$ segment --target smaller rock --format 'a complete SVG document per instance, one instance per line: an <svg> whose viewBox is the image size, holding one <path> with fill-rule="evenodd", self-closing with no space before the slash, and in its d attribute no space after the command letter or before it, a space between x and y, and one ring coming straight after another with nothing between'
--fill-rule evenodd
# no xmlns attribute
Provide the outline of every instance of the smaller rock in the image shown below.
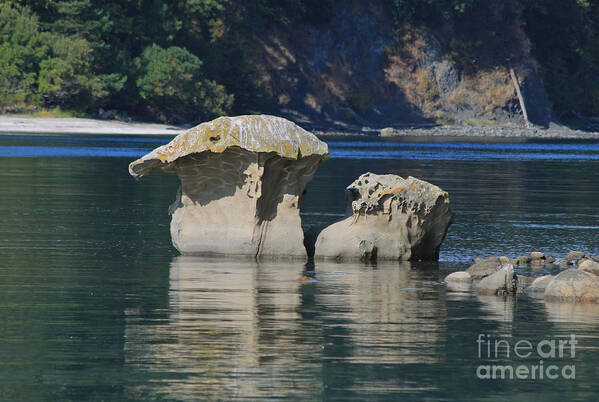
<svg viewBox="0 0 599 402"><path fill-rule="evenodd" d="M566 259L569 263L570 262L576 261L583 258L585 254L584 252L580 251L571 251L567 254Z"/></svg>
<svg viewBox="0 0 599 402"><path fill-rule="evenodd" d="M540 277L535 278L531 284L523 290L523 293L531 297L543 297L547 286L553 280L554 276L550 275L545 275Z"/></svg>
<svg viewBox="0 0 599 402"><path fill-rule="evenodd" d="M561 267L562 268L567 268L568 264L569 264L567 260L566 259L562 259L554 262L554 265L557 265Z"/></svg>
<svg viewBox="0 0 599 402"><path fill-rule="evenodd" d="M504 295L516 293L518 285L518 279L515 273L512 265L503 265L500 270L491 275L484 278L481 281L474 285L474 289L478 291L482 295Z"/></svg>
<svg viewBox="0 0 599 402"><path fill-rule="evenodd" d="M563 271L556 275L546 288L544 296L546 300L552 301L573 302L587 302L594 303L599 302L599 277L582 270L572 268Z"/></svg>
<svg viewBox="0 0 599 402"><path fill-rule="evenodd" d="M472 282L472 278L470 274L468 272L464 271L458 271L450 274L445 277L444 281L448 283L450 282L465 283L470 283Z"/></svg>
<svg viewBox="0 0 599 402"><path fill-rule="evenodd" d="M454 215L449 208L449 194L433 184L411 177L405 179L393 174L380 175L368 172L363 174L346 188L345 206L346 212L344 218L324 228L318 235L315 246L315 259L342 261L366 258L380 260L420 260L427 261L438 260L441 244L453 219Z"/></svg>
<svg viewBox="0 0 599 402"><path fill-rule="evenodd" d="M485 277L493 274L499 270L502 264L498 257L490 256L492 257L480 258L476 258L475 263L466 270L471 276L473 280L479 280Z"/></svg>
<svg viewBox="0 0 599 402"><path fill-rule="evenodd" d="M526 256L520 256L516 258L517 262L518 267L519 266L523 266L527 265L530 261L531 260L530 257Z"/></svg>
<svg viewBox="0 0 599 402"><path fill-rule="evenodd" d="M589 273L599 276L599 262L589 259L584 259L579 261L578 265L578 269L582 270Z"/></svg>
<svg viewBox="0 0 599 402"><path fill-rule="evenodd" d="M548 256L546 259L546 263L551 264L552 264L557 260L552 256Z"/></svg>
<svg viewBox="0 0 599 402"><path fill-rule="evenodd" d="M543 252L533 251L530 256L531 256L531 261L544 260L545 260L545 256Z"/></svg>

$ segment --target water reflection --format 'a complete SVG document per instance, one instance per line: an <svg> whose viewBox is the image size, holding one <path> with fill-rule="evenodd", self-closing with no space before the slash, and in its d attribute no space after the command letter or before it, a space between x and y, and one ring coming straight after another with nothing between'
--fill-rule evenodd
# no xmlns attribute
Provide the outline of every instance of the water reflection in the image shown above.
<svg viewBox="0 0 599 402"><path fill-rule="evenodd" d="M338 307L323 314L322 320L333 319L339 312L339 308L345 310L347 335L353 346L352 355L346 357L355 363L430 363L439 362L441 358L436 349L439 343L444 337L446 312L442 293L437 289L430 286L433 276L430 272L413 269L409 261L400 264L380 265L375 268L358 264L347 264L321 263L317 265L318 278L327 278L317 296L317 304Z"/></svg>
<svg viewBox="0 0 599 402"><path fill-rule="evenodd" d="M481 314L480 318L490 320L506 323L510 323L513 321L516 298L512 296L484 296L478 295L477 299L480 303Z"/></svg>
<svg viewBox="0 0 599 402"><path fill-rule="evenodd" d="M587 303L550 302L544 302L547 320L556 323L573 323L594 325L599 324L599 305L595 304Z"/></svg>
<svg viewBox="0 0 599 402"><path fill-rule="evenodd" d="M141 309L128 308L125 313L125 361L128 366L157 375L161 379L150 384L151 391L175 397L214 398L285 396L273 394L274 390L292 390L294 396L317 397L328 388L319 372L329 363L355 365L430 364L442 362L443 356L438 350L444 346L446 309L442 292L431 284L436 272L416 270L408 263L374 267L357 264L319 264L313 274L315 281L297 280L307 274L304 264L257 263L246 261L225 262L193 257L177 257L171 262L169 280L168 309L148 317ZM350 388L355 392L366 392L370 389L434 389L432 385L405 384L398 378L384 384L356 379ZM147 386L129 390L134 395L140 395Z"/></svg>
<svg viewBox="0 0 599 402"><path fill-rule="evenodd" d="M320 391L321 387L313 382L309 361L319 350L301 337L298 307L300 300L299 284L295 280L303 275L304 264L255 263L246 261L223 262L192 257L175 257L170 266L169 306L163 321L152 323L143 322L135 311L126 311L126 363L153 372L179 374L177 382L167 379L156 385L156 391L175 397L227 398L248 395L256 397L272 395L273 389L288 390L307 395ZM301 369L296 366L302 359L306 361Z"/></svg>
<svg viewBox="0 0 599 402"><path fill-rule="evenodd" d="M440 273L437 267L424 267L408 263L371 266L360 264L318 263L313 271L300 263L288 263L214 260L195 257L176 257L171 261L168 282L168 304L147 312L142 306L128 307L125 312L124 355L126 369L143 373L149 380L127 388L127 396L135 398L156 394L178 399L250 399L298 397L303 399L401 395L443 395L434 373L448 377L447 366L462 361L461 373L472 376L474 354L468 354L479 332L518 338L528 334L528 325L538 325L545 320L552 322L599 323L599 306L561 303L538 305L527 299L517 300L513 297L480 296L472 293L449 292L437 281Z"/></svg>

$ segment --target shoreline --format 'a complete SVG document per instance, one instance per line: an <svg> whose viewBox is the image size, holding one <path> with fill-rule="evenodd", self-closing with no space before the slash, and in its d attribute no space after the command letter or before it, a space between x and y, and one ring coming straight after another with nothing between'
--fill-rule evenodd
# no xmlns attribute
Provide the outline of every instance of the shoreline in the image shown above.
<svg viewBox="0 0 599 402"><path fill-rule="evenodd" d="M184 132L188 128L162 124L134 122L130 123L113 120L106 120L82 118L44 118L0 115L0 134L73 134L96 135L163 135L174 136Z"/></svg>
<svg viewBox="0 0 599 402"><path fill-rule="evenodd" d="M530 128L520 127L487 125L473 126L458 125L394 128L374 129L365 127L360 129L348 130L329 129L331 130L316 129L308 130L320 137L355 136L372 138L399 139L424 138L456 140L494 140L557 139L582 139L599 140L599 132L590 132L575 130L566 127L553 124L549 129L534 127ZM5 135L40 134L70 134L93 135L150 135L175 136L186 131L189 127L152 123L128 122L83 118L46 118L0 115L0 133Z"/></svg>

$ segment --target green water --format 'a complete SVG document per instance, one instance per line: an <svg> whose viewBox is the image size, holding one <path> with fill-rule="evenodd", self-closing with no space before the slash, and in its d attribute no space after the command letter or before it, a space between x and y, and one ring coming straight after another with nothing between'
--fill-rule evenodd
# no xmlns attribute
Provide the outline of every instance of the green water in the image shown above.
<svg viewBox="0 0 599 402"><path fill-rule="evenodd" d="M373 141L331 141L331 159L322 165L310 186L302 214L306 228L335 221L343 211L343 188L364 171L412 175L432 182L449 191L457 221L450 229L438 264L389 264L372 267L358 264L303 264L218 261L178 256L170 244L167 209L179 184L174 176L156 175L137 183L127 174L127 163L166 139L131 137L0 137L0 388L0 400L17 400L250 399L281 398L345 400L380 399L399 400L596 400L599 389L599 307L549 304L530 299L485 297L448 291L441 280L449 271L466 268L471 257L495 254L519 255L536 249L560 256L575 248L599 254L599 143L585 142L471 144L441 143L385 143ZM544 359L544 365L575 365L575 379L478 379L479 365L539 365L536 353L528 358L478 355L480 334L496 339L537 342L576 335L576 355ZM295 281L311 269L316 282L302 283Z"/></svg>

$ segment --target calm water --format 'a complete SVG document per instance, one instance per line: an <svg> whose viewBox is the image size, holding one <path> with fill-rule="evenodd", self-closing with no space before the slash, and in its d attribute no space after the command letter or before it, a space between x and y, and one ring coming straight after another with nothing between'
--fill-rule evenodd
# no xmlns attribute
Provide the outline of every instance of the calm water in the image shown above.
<svg viewBox="0 0 599 402"><path fill-rule="evenodd" d="M440 281L449 271L466 268L471 257L497 254L516 256L537 249L560 257L573 248L599 253L599 142L467 143L330 140L331 159L322 165L310 186L302 214L306 228L327 224L342 216L344 187L365 171L411 175L433 182L449 192L456 219L443 246L440 264L398 264L371 266L356 264L304 264L215 261L178 256L170 244L167 209L179 184L174 176L156 175L137 183L127 173L127 163L169 139L153 137L0 136L0 389L1 400L260 399L268 398L325 399L485 400L597 400L599 391L599 307L550 304L527 299L485 297L449 291ZM503 352L489 357L476 339L540 342L574 334L578 342L575 355L542 359L545 366L575 366L575 379L478 379L477 370L482 365L540 365L537 353L523 358ZM295 280L307 273L317 279L307 284Z"/></svg>

